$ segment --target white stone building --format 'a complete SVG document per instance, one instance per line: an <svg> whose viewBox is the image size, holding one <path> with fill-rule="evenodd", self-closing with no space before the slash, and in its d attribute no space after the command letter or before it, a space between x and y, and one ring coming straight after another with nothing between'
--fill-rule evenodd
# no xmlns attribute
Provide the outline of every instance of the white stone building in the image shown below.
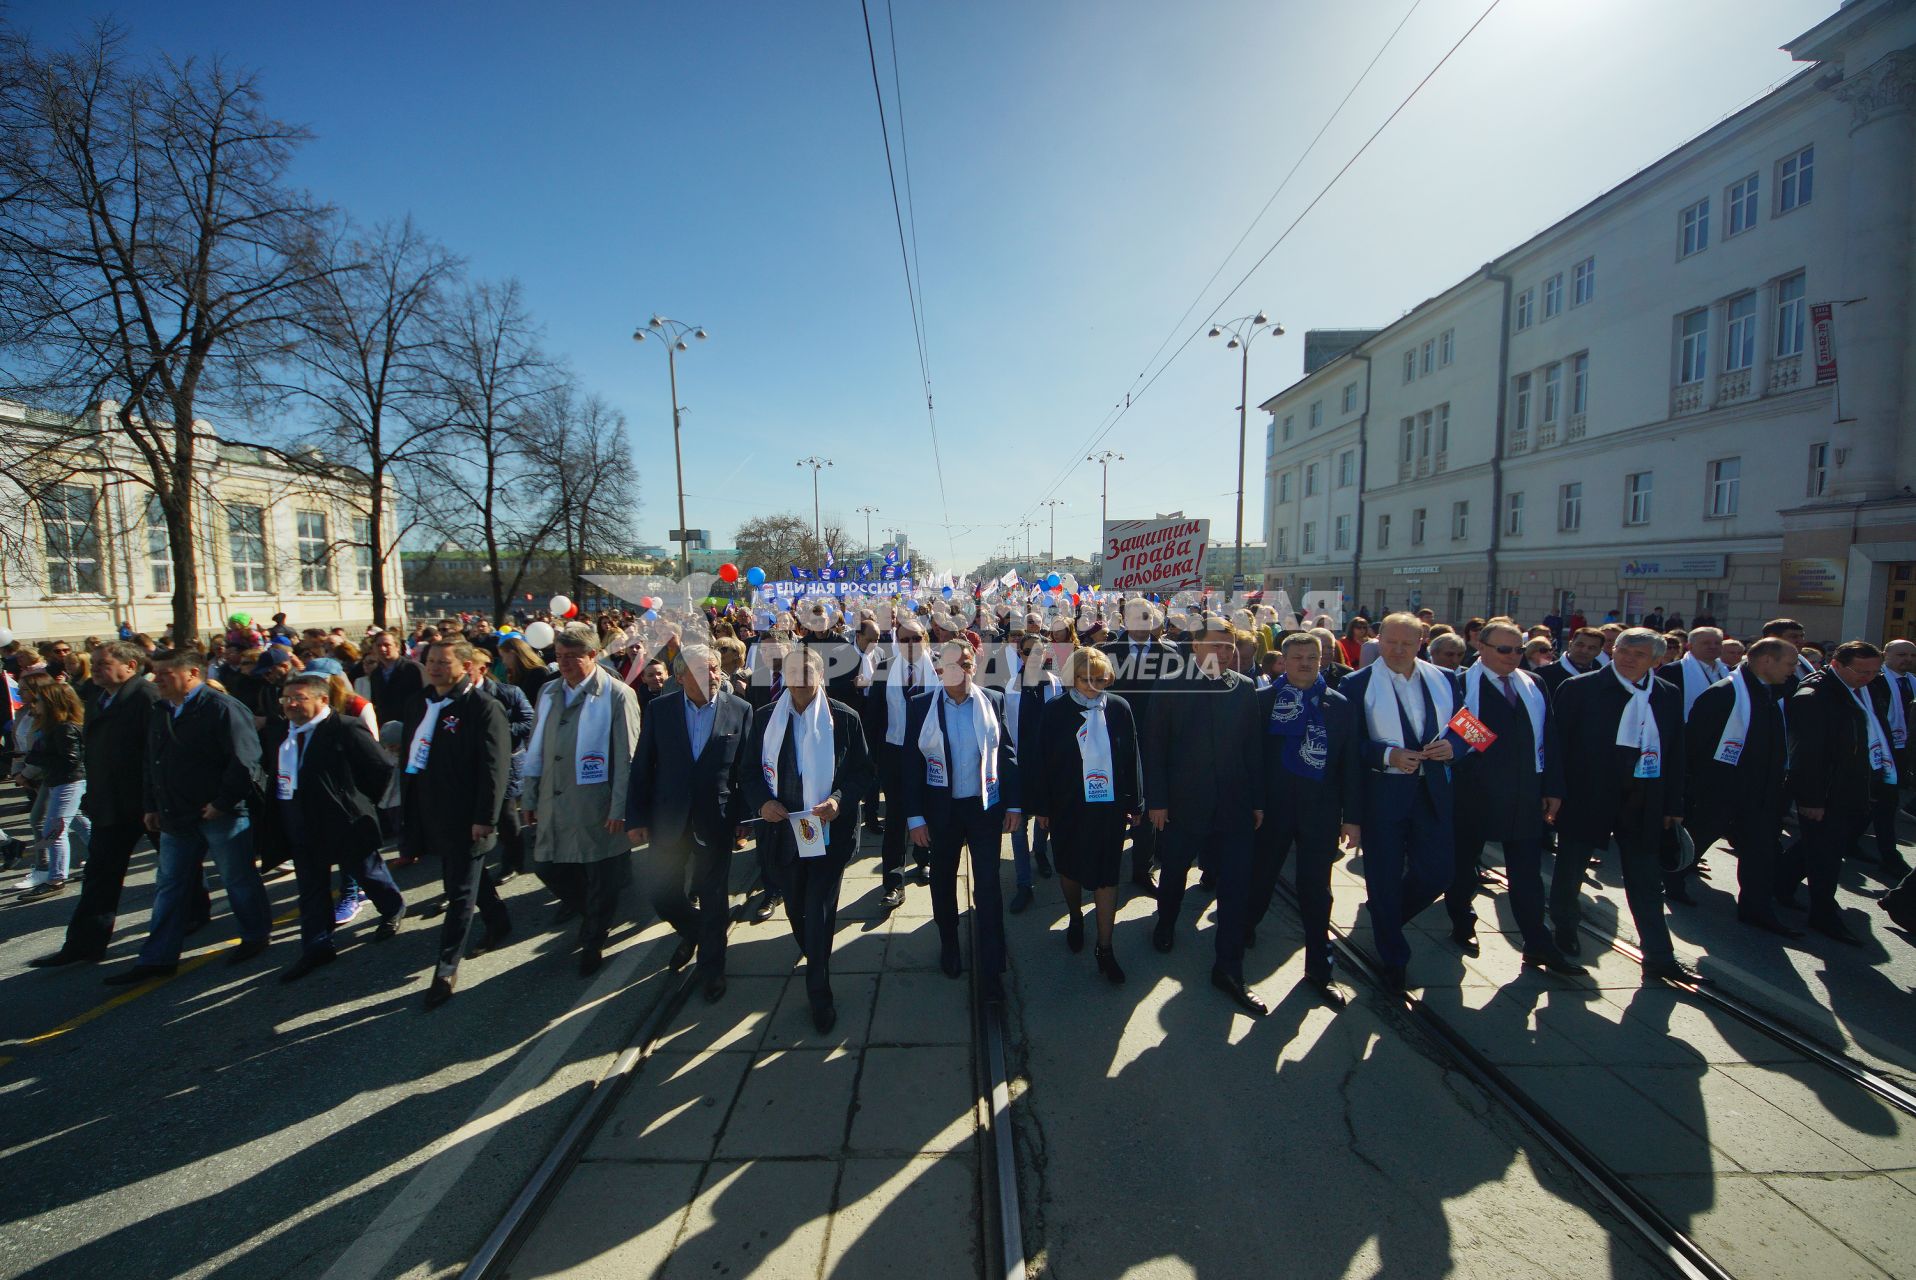
<svg viewBox="0 0 1916 1280"><path fill-rule="evenodd" d="M93 411L99 426L0 401L0 468L17 471L29 457L37 471L55 470L51 483L34 482L24 504L16 486L4 518L13 527L0 568L0 625L24 640L112 636L121 620L156 637L171 626L173 581L167 532L148 487L113 474L139 475L143 464L122 434L108 426L116 409L110 402ZM321 476L253 448L221 443L208 449L197 491L201 633L216 631L233 612L247 612L261 622L282 611L295 626L364 627L372 619L369 483L361 473L341 467ZM400 558L393 554L385 567L389 623L404 617ZM394 499L387 489L387 546L394 536Z"/></svg>
<svg viewBox="0 0 1916 1280"><path fill-rule="evenodd" d="M1422 604L1446 619L1502 611L1531 621L1551 612L1706 615L1746 633L1780 613L1799 617L1815 637L1916 635L1916 577L1916 327L1911 324L1913 209L1916 205L1916 0L1854 0L1787 46L1805 71L1267 401L1266 584L1295 590L1341 588L1360 612ZM1822 335L1834 335L1835 379L1817 357Z"/></svg>

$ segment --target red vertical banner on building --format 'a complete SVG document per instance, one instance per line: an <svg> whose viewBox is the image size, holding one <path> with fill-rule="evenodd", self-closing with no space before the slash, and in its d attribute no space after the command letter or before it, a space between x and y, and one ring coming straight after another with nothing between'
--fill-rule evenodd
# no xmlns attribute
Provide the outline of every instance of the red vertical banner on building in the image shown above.
<svg viewBox="0 0 1916 1280"><path fill-rule="evenodd" d="M1832 305L1826 304L1812 304L1810 311L1812 346L1815 363L1815 382L1818 386L1836 383L1838 377L1837 362L1834 347L1834 335Z"/></svg>

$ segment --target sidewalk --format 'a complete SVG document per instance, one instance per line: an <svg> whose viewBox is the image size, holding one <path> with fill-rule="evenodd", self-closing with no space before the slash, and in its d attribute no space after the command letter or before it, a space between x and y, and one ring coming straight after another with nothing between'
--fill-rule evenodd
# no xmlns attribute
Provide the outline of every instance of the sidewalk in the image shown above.
<svg viewBox="0 0 1916 1280"><path fill-rule="evenodd" d="M928 890L914 883L903 909L887 918L877 875L846 876L832 970L839 1022L827 1037L813 1030L799 956L783 914L768 923L734 925L727 950L728 993L714 1006L695 987L510 1265L514 1277L754 1276L759 1277L874 1276L892 1273L907 1259L915 1276L971 1279L979 1273L979 1182L970 980L952 981L939 972Z"/></svg>

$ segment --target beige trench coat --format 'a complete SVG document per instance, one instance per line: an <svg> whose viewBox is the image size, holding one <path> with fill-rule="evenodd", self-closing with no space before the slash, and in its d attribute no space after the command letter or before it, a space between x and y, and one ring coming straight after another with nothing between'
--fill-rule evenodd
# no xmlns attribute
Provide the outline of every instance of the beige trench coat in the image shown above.
<svg viewBox="0 0 1916 1280"><path fill-rule="evenodd" d="M624 818L631 760L635 752L640 716L636 693L600 666L586 682L588 696L609 696L614 700L610 720L607 783L580 785L576 782L576 750L583 700L575 707L566 707L564 680L549 680L540 692L539 704L547 720L537 759L528 758L524 790L519 804L537 814L537 835L532 854L536 860L559 863L595 862L627 855L631 850L625 834L605 831L604 824L609 817Z"/></svg>

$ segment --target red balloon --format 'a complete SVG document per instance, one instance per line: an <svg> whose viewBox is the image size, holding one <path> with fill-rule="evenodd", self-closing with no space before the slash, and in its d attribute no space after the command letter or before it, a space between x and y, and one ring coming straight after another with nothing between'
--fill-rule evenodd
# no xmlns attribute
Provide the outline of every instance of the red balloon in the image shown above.
<svg viewBox="0 0 1916 1280"><path fill-rule="evenodd" d="M735 564L727 563L720 566L718 574L721 580L727 583L734 583L739 579L740 572Z"/></svg>
<svg viewBox="0 0 1916 1280"><path fill-rule="evenodd" d="M579 616L579 606L575 603L569 608L564 616L568 618L575 618Z"/></svg>

